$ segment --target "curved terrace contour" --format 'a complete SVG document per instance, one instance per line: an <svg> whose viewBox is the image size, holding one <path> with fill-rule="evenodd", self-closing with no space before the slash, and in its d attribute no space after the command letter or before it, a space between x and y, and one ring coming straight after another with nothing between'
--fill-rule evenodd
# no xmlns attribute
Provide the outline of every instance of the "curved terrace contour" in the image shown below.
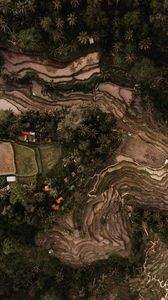
<svg viewBox="0 0 168 300"><path fill-rule="evenodd" d="M48 95L43 95L41 88L34 83L32 88L36 88L35 94L31 94L24 90L19 90L6 91L2 93L4 99L14 104L18 103L18 110L24 111L30 108L42 110L45 109L49 110L67 105L74 108L74 106L83 103L89 107L94 104L107 113L113 112L117 120L117 128L122 134L122 142L120 146L113 155L114 156L113 163L101 170L91 178L91 187L85 198L85 204L83 212L81 226L79 227L75 222L72 214L65 215L63 220L58 221L56 225L42 233L38 237L36 241L39 246L47 249L51 255L55 255L64 262L76 266L80 266L88 264L99 259L106 259L113 253L123 256L127 256L130 254L131 246L130 236L131 230L130 222L126 208L126 204L149 208L156 208L160 210L168 210L168 197L167 193L168 185L168 169L167 165L168 153L168 138L167 133L163 128L159 128L154 124L150 111L145 112L141 106L139 98L133 100L133 90L118 86L110 82L98 84L91 93L67 92L61 93L53 99ZM25 63L29 69L30 59L25 57L20 57L18 67L14 61L14 57L6 57L6 69L8 66L8 72L22 70ZM46 75L54 72L45 67ZM48 64L45 60L42 65Z"/></svg>

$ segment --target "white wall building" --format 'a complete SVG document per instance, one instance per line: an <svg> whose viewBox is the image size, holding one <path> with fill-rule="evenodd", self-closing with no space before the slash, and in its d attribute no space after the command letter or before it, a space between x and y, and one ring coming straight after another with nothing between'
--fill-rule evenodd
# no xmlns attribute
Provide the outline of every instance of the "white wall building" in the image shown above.
<svg viewBox="0 0 168 300"><path fill-rule="evenodd" d="M15 182L16 180L16 176L7 176L6 178L7 182Z"/></svg>

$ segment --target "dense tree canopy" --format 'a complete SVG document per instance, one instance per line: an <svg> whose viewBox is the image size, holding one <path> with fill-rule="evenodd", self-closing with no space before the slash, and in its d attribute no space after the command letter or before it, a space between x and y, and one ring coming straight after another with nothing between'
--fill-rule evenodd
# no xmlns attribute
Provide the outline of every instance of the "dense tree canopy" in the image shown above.
<svg viewBox="0 0 168 300"><path fill-rule="evenodd" d="M65 0L61 1L55 0L51 1L27 0L13 1L15 0L5 1L2 0L0 4L0 19L1 41L5 41L19 49L34 51L38 51L40 47L46 50L50 49L53 53L62 45L66 48L74 50L72 46L74 44L77 48L82 44L84 45L89 43L88 37L92 36L97 44L107 47L114 46L114 52L122 52L124 56L131 54L135 54L140 53L149 55L154 48L155 50L153 54L156 58L156 53L165 54L167 50L165 46L167 39L166 33L167 31L167 13L168 5L166 0L156 0L146 1L132 0L126 1L106 0L92 1L88 0L82 1L69 1Z"/></svg>

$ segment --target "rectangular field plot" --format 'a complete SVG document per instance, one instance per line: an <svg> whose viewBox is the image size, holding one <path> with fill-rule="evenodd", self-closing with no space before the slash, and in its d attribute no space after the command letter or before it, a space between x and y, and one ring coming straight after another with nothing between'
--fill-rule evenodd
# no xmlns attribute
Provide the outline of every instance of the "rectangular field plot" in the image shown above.
<svg viewBox="0 0 168 300"><path fill-rule="evenodd" d="M61 156L61 146L57 144L48 144L44 145L41 145L38 147L40 152L41 160L43 171L45 174L53 168L58 162Z"/></svg>
<svg viewBox="0 0 168 300"><path fill-rule="evenodd" d="M11 143L5 142L0 142L0 175L16 174L16 170L14 160L14 154L13 149Z"/></svg>
<svg viewBox="0 0 168 300"><path fill-rule="evenodd" d="M37 174L38 173L38 169L35 155L35 151L31 148L26 146L14 143L13 145L14 149L15 159L17 174L20 176L33 176Z"/></svg>

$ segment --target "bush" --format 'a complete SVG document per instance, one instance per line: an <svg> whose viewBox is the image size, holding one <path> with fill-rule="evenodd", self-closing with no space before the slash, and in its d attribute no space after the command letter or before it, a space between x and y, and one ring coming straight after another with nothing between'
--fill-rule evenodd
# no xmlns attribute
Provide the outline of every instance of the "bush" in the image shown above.
<svg viewBox="0 0 168 300"><path fill-rule="evenodd" d="M154 64L150 59L146 58L143 58L137 62L132 68L130 74L134 77L136 82L139 83L145 83L149 84L153 79L156 74L157 71Z"/></svg>

